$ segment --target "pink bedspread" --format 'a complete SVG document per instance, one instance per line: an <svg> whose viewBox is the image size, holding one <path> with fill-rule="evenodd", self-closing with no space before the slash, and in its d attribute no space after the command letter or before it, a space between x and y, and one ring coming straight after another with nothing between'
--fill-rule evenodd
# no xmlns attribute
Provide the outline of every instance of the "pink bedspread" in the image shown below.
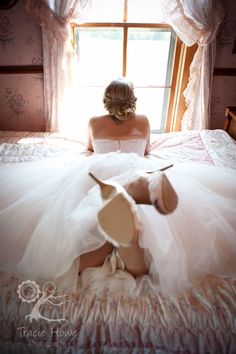
<svg viewBox="0 0 236 354"><path fill-rule="evenodd" d="M151 147L150 156L154 156L161 159L166 159L175 162L188 162L197 161L209 164L214 164L220 166L232 167L236 168L236 141L231 138L224 130L204 130L202 131L191 131L157 134L151 136ZM82 153L86 155L90 154L86 149L85 145L79 141L70 139L57 133L42 133L20 132L14 132L2 131L0 134L0 164L27 161L32 161L37 159L52 158L58 157L71 159Z"/></svg>
<svg viewBox="0 0 236 354"><path fill-rule="evenodd" d="M0 309L0 353L142 353L232 353L236 353L236 279L221 279L214 277L210 277L197 286L173 299L153 292L148 282L141 295L137 298L132 298L119 294L114 295L106 293L98 294L94 291L82 290L76 294L64 294L67 301L62 306L44 302L39 312L48 319L41 318L30 320L24 317L31 314L36 302L23 301L16 290L23 289L21 280L9 276L1 271L0 276L1 302ZM236 143L223 130L214 131L195 131L164 134L152 137L151 152L149 158L158 158L165 159L175 162L185 162L200 161L205 163L236 168ZM47 158L74 159L79 154L86 154L84 145L77 141L68 139L55 134L44 133L0 132L0 162L3 168L5 163L21 162ZM32 291L40 297L43 293L43 288L38 289L33 286ZM48 321L61 318L60 322Z"/></svg>

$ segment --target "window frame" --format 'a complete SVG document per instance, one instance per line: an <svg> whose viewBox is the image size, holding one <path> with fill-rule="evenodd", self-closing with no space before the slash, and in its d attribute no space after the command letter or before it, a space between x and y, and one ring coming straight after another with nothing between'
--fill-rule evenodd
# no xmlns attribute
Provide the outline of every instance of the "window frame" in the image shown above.
<svg viewBox="0 0 236 354"><path fill-rule="evenodd" d="M170 75L170 84L164 87L171 90L167 98L168 100L166 107L165 120L163 123L163 116L161 119L161 130L152 130L151 133L156 133L169 132L181 130L181 121L183 114L187 107L186 106L185 99L183 93L188 81L189 73L189 67L197 47L198 46L188 47L181 41L177 35L176 36L175 44L173 48L173 60ZM123 52L122 73L123 77L126 77L127 50L128 42L128 28L142 28L171 29L173 28L169 25L164 23L145 23L127 22L128 14L128 0L124 0L124 15L123 22L86 22L81 24L75 23L71 23L72 37L72 44L75 51L75 28L82 28L123 28ZM158 88L162 86L150 85L149 88ZM166 91L164 95L166 97Z"/></svg>

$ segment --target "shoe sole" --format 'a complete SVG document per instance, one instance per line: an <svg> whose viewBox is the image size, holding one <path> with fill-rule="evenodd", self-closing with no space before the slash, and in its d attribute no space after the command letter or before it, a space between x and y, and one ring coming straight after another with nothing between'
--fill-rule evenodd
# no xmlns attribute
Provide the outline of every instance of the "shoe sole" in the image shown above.
<svg viewBox="0 0 236 354"><path fill-rule="evenodd" d="M164 174L163 178L162 187L162 194L164 209L164 213L168 214L173 212L176 208L178 204L178 199L177 195L167 177Z"/></svg>
<svg viewBox="0 0 236 354"><path fill-rule="evenodd" d="M134 238L136 233L136 229L135 224L134 215L132 212L131 207L129 203L122 193L119 193L106 204L98 213L98 221L101 228L104 232L107 239L116 247L121 246L125 247L130 245Z"/></svg>

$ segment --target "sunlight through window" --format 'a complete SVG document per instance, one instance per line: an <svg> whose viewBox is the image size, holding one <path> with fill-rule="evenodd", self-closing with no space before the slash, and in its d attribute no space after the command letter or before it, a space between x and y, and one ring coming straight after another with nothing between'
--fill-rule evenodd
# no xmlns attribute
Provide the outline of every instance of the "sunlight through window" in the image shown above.
<svg viewBox="0 0 236 354"><path fill-rule="evenodd" d="M158 132L163 131L167 112L171 87L171 82L176 36L172 29L163 22L160 4L158 0L134 0L92 0L92 12L88 23L74 26L74 35L79 68L78 79L79 88L78 99L79 120L87 123L90 117L106 113L103 106L103 93L105 88L111 80L123 76L131 80L134 84L137 98L137 113L142 113L147 115L150 121L152 132Z"/></svg>

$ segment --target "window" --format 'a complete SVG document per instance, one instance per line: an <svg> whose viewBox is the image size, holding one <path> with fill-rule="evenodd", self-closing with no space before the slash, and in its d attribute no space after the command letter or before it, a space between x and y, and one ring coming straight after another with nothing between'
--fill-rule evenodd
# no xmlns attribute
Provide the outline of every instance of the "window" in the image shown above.
<svg viewBox="0 0 236 354"><path fill-rule="evenodd" d="M137 99L137 112L148 115L152 133L164 131L166 123L168 108L171 96L174 91L172 74L175 61L176 45L177 41L174 31L167 25L163 23L159 0L92 0L92 12L88 22L81 25L74 25L74 38L79 66L78 78L79 86L79 115L86 123L91 116L105 113L102 100L104 90L111 80L122 76L128 78L134 83Z"/></svg>

